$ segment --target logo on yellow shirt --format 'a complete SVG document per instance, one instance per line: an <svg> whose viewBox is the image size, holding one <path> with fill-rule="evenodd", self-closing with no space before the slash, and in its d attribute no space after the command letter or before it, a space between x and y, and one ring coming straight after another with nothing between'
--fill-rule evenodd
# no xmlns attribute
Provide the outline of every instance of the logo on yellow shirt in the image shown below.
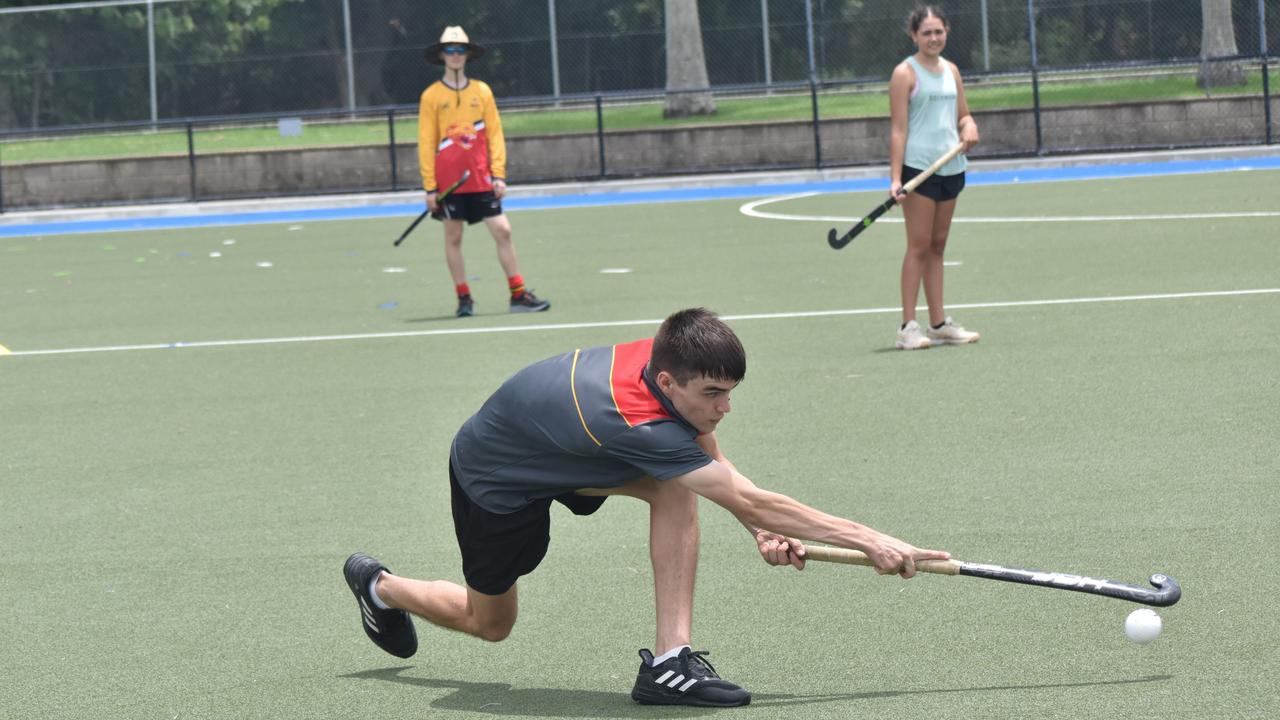
<svg viewBox="0 0 1280 720"><path fill-rule="evenodd" d="M445 137L451 140L465 149L470 150L477 139L477 134L473 124L469 123L455 123L448 126L445 131Z"/></svg>

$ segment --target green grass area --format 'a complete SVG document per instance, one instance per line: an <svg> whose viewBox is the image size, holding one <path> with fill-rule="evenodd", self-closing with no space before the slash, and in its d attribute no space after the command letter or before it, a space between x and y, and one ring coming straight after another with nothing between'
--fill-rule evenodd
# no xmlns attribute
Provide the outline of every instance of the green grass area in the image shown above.
<svg viewBox="0 0 1280 720"><path fill-rule="evenodd" d="M693 718L706 711L635 707L627 697L642 648L654 642L647 516L641 503L618 497L589 519L555 510L548 559L520 584L521 616L510 639L494 645L418 623L420 653L402 661L368 643L339 569L348 552L367 550L404 575L460 579L444 466L452 433L507 376L527 363L565 350L644 337L671 310L702 304L729 315L749 354L749 370L717 435L728 457L758 484L961 558L1141 582L1153 571L1174 574L1185 590L1155 643L1137 647L1122 636L1127 602L961 577L882 578L863 568L811 564L804 572L765 567L737 521L704 501L694 642L726 677L750 687L755 702L732 716L766 720L1109 717L1266 718L1280 705L1275 647L1280 621L1264 599L1280 594L1280 578L1256 568L1280 540L1275 361L1280 341L1280 294L1173 295L1276 288L1280 219L1268 216L1140 221L980 223L975 217L1109 215L1185 213L1189 196L1206 212L1275 211L1276 171L967 188L948 246L947 298L958 321L984 334L977 346L894 352L902 227L891 214L838 253L824 244L831 215L855 221L882 193L792 198L767 207L794 220L751 219L731 200L511 212L525 279L554 305L544 316L506 315L505 282L480 227L464 243L479 316L457 321L436 225L424 226L398 249L390 244L409 218L0 238L0 343L13 351L99 350L0 356L4 427L0 439L0 607L7 667L0 704L12 718ZM138 344L249 340L262 342L144 350Z"/></svg>
<svg viewBox="0 0 1280 720"><path fill-rule="evenodd" d="M179 155L188 153L185 129L68 136L54 139L0 143L0 163L8 165L93 158ZM390 136L387 120L345 122L321 121L307 123L302 136L282 137L275 126L196 129L193 140L196 153L379 144L388 144ZM610 131L731 123L806 120L812 118L812 102L809 94L719 99L715 115L671 120L664 119L662 102L606 106L602 115L605 128ZM1041 103L1045 107L1205 97L1192 76L1158 76L1147 79L1072 81L1046 81L1041 84ZM596 132L597 119L594 107L526 110L508 109L503 116L504 131L510 136ZM819 115L826 119L883 116L888 112L884 91L852 91L830 90L819 95ZM1030 84L990 85L975 83L966 88L972 110L1027 108L1033 104ZM416 117L397 119L394 134L398 143L416 143ZM1261 75L1251 72L1247 86L1220 89L1215 95L1261 94Z"/></svg>

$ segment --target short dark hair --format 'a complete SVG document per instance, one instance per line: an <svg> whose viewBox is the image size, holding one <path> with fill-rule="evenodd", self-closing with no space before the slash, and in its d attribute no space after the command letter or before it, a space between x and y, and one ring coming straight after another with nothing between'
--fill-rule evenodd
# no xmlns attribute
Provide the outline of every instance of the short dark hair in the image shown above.
<svg viewBox="0 0 1280 720"><path fill-rule="evenodd" d="M662 324L654 339L649 363L650 373L668 372L681 386L697 376L705 376L712 379L739 382L745 376L746 366L745 350L735 333L713 312L704 308L693 308L672 313Z"/></svg>
<svg viewBox="0 0 1280 720"><path fill-rule="evenodd" d="M949 23L947 17L937 5L924 5L922 6L917 6L908 17L907 24L908 31L912 36L918 31L920 26L925 19L932 16L938 18L942 23L944 27L949 28Z"/></svg>

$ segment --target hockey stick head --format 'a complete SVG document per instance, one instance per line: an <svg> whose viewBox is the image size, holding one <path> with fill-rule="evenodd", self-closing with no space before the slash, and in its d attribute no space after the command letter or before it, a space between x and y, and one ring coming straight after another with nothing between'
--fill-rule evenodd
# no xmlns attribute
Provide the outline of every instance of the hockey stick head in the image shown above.
<svg viewBox="0 0 1280 720"><path fill-rule="evenodd" d="M852 240L869 227L881 216L898 202L897 198L890 198L863 218L842 236L838 236L835 229L830 230L828 236L828 243L834 249L840 249L848 245Z"/></svg>
<svg viewBox="0 0 1280 720"><path fill-rule="evenodd" d="M1135 599L1136 602L1157 607L1168 607L1178 602L1181 596L1181 587L1173 578L1163 574L1153 574L1150 579L1150 583L1156 588L1156 592L1147 592L1147 599Z"/></svg>
<svg viewBox="0 0 1280 720"><path fill-rule="evenodd" d="M846 246L864 230L872 224L875 220L883 211L873 214L866 217L842 236L837 236L837 232L834 228L830 230L828 236L828 242L831 247L838 250Z"/></svg>

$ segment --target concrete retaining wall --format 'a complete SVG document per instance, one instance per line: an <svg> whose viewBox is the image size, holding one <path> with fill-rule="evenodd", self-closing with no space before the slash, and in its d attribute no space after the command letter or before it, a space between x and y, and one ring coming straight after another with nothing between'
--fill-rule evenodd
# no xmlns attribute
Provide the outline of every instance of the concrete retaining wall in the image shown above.
<svg viewBox="0 0 1280 720"><path fill-rule="evenodd" d="M394 181L389 148L374 146L224 153L197 155L194 167L186 156L27 164L0 168L5 209L189 200L204 199L416 188L419 182L415 145L397 146ZM1111 147L1170 147L1264 142L1265 119L1261 97L1229 98L1045 109L1041 114L1042 134L1046 151L1099 150ZM813 167L816 159L813 125L807 121L608 132L605 138L604 171L611 176L655 175L774 168L779 169ZM593 134L515 137L508 140L509 178L512 183L590 178L602 174L597 135ZM825 120L821 125L821 156L823 166L879 164L886 161L888 118ZM1035 115L1027 109L976 113L984 141L971 156L1035 153ZM1272 98L1272 115L1280 120L1280 99Z"/></svg>

